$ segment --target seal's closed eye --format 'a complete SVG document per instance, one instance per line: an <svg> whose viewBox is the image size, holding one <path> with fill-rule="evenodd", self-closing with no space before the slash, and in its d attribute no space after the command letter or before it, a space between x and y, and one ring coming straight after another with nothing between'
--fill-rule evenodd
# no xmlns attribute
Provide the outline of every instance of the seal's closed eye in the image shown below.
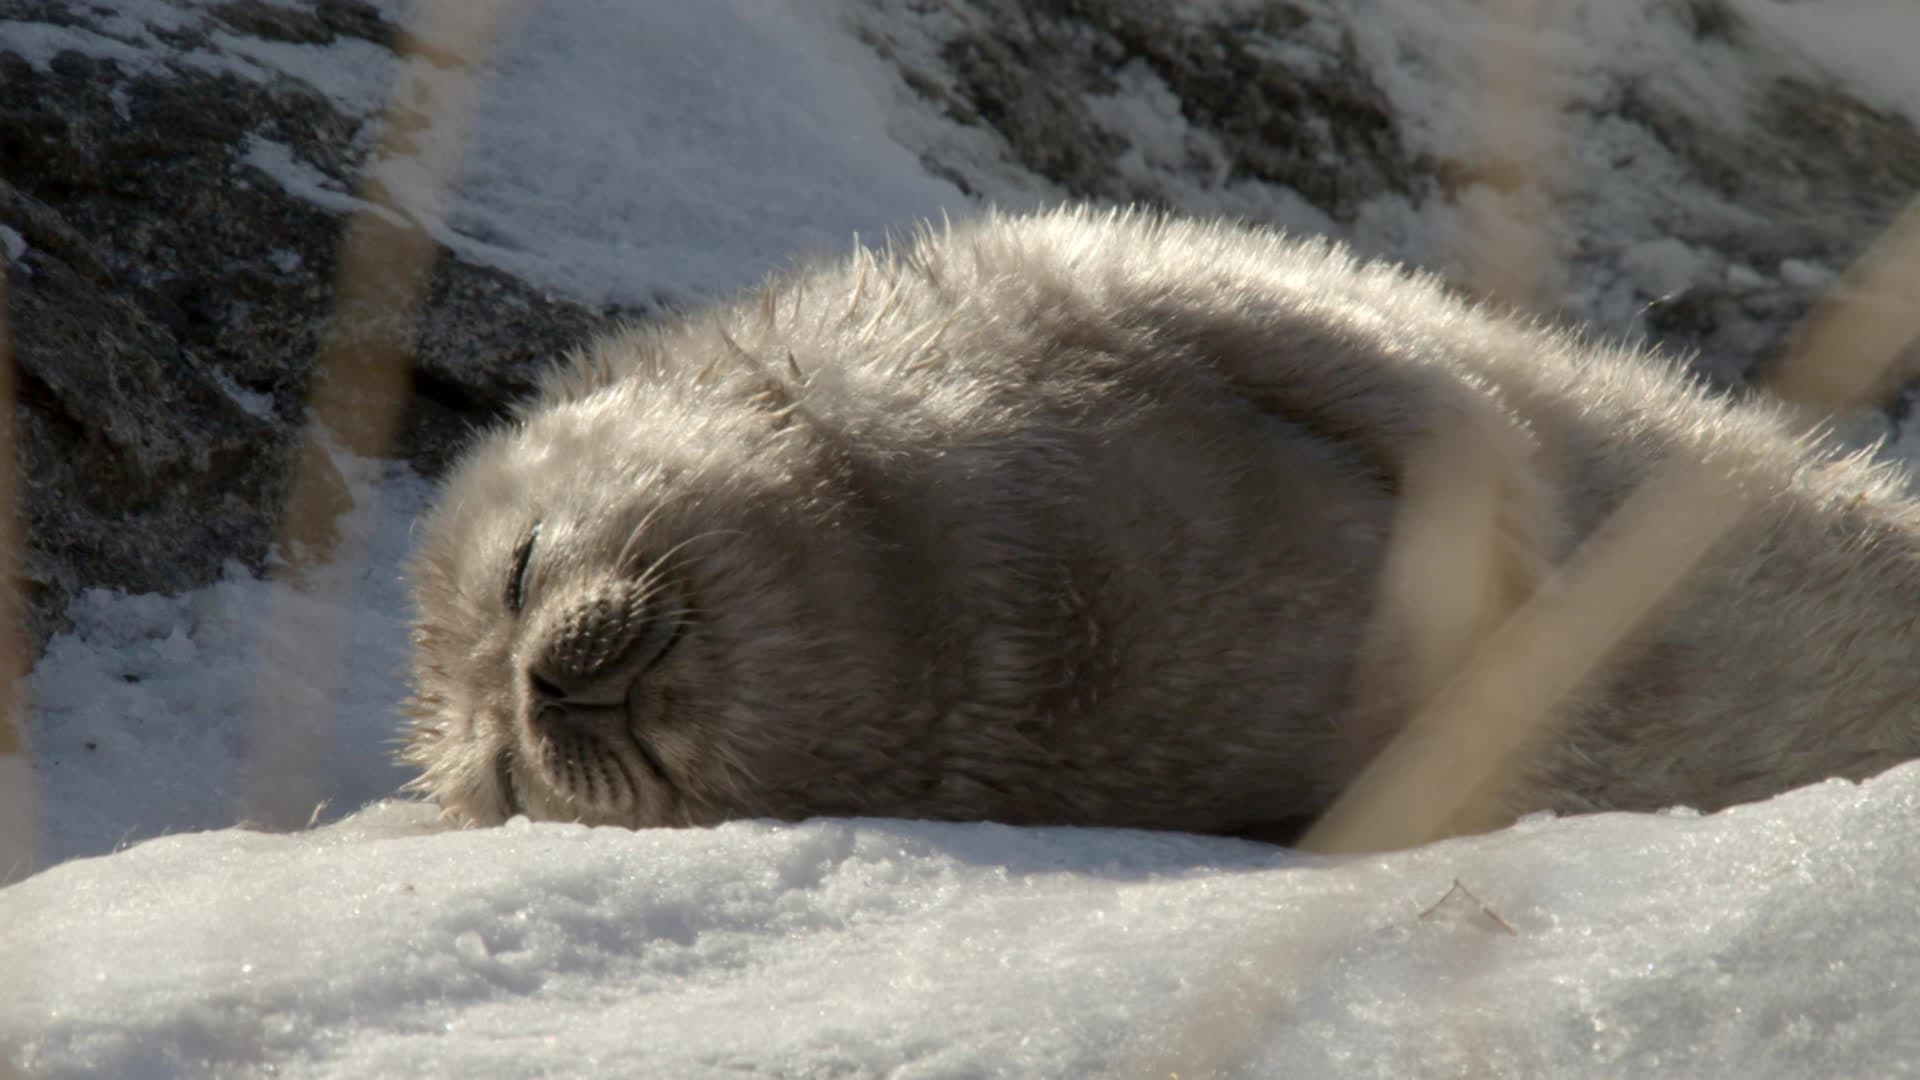
<svg viewBox="0 0 1920 1080"><path fill-rule="evenodd" d="M536 541L540 532L540 525L535 523L516 549L508 576L505 595L505 605L511 613L518 614L523 610L525 600L527 576Z"/></svg>
<svg viewBox="0 0 1920 1080"><path fill-rule="evenodd" d="M670 624L657 628L654 635L655 641L641 666L642 673L650 671L664 661L681 639L686 628L688 617L683 614L673 618Z"/></svg>

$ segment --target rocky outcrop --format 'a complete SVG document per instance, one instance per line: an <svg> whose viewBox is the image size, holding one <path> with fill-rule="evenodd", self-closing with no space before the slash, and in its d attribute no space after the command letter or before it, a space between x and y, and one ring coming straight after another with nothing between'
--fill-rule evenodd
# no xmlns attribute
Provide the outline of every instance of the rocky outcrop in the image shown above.
<svg viewBox="0 0 1920 1080"><path fill-rule="evenodd" d="M1554 114L1569 175L1530 177L1436 126L1409 68L1461 63L1355 16L1348 7L1292 0L1191 4L1143 0L843 0L848 25L898 76L897 140L964 192L1005 204L1079 198L1253 217L1341 234L1363 249L1448 270L1478 226L1474 207L1541 212L1561 274L1544 312L1697 353L1704 371L1733 384L1775 351L1799 317L1920 185L1920 139L1905 117L1872 107L1762 50L1757 34L1725 0L1654 0L1625 6L1689 56L1728 58L1744 114L1730 118L1675 78L1673 57L1593 74L1572 88ZM80 587L176 591L207 581L229 560L261 564L281 522L293 462L327 460L299 445L322 342L357 317L334 303L346 218L376 139L379 88L355 98L270 57L310 46L391 60L399 28L362 0L186 0L139 5L137 18L107 6L0 0L0 224L28 538L23 587L40 641ZM460 436L528 386L533 366L579 340L608 314L549 296L504 273L440 250L405 334L411 391L397 453L433 472ZM321 484L321 502L345 505L346 486Z"/></svg>
<svg viewBox="0 0 1920 1080"><path fill-rule="evenodd" d="M1866 105L1788 62L1725 0L1621 4L1618 18L1643 18L1649 49L1679 49L1637 65L1589 73L1552 108L1558 176L1522 176L1485 144L1430 131L1434 103L1413 99L1433 85L1405 79L1407 69L1445 67L1470 112L1481 56L1448 54L1435 41L1388 39L1363 7L1294 2L1171 4L1153 0L954 0L933 12L912 0L856 0L852 17L866 42L898 68L904 89L940 110L950 124L901 130L932 170L988 197L1010 199L1017 182L994 183L996 172L1038 174L1060 195L1297 222L1341 234L1365 250L1446 270L1476 238L1464 209L1474 202L1542 203L1565 276L1543 313L1695 354L1708 375L1735 383L1771 354L1821 292L1920 189L1920 137L1905 117ZM1410 235L1409 222L1467 220L1443 241ZM1743 102L1742 115L1724 115L1727 100ZM1557 72L1566 56L1538 61Z"/></svg>
<svg viewBox="0 0 1920 1080"><path fill-rule="evenodd" d="M156 31L163 47L137 62L35 48L50 28L112 34L102 7L0 2L0 239L6 240L8 323L18 378L19 456L28 543L23 567L34 638L42 641L76 589L98 584L138 591L178 591L213 579L227 559L258 565L274 539L301 433L316 354L330 316L345 216L291 195L257 164L260 144L283 148L301 165L351 192L374 124L297 79L246 77L209 64L233 38L323 44L348 35L387 48L397 32L373 7L326 1L306 10L236 1ZM527 388L533 366L579 340L600 314L547 296L497 271L444 255L435 260L413 335L412 393L399 450L431 472L460 434ZM24 47L9 49L9 25Z"/></svg>

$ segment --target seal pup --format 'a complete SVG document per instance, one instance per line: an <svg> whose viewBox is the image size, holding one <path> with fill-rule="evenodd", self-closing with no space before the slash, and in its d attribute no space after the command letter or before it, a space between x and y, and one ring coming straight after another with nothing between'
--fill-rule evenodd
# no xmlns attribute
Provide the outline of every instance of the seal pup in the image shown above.
<svg viewBox="0 0 1920 1080"><path fill-rule="evenodd" d="M1920 516L1890 472L1803 436L1784 408L1711 396L1667 359L1536 326L1451 297L1435 279L1255 227L1071 209L922 231L902 250L802 268L750 295L671 322L606 335L560 366L510 424L483 436L448 477L411 569L418 608L406 760L452 819L486 825L515 814L644 828L760 816L860 815L1157 828L1285 839L1323 810L1389 738L1452 657L1424 654L1383 596L1383 580L1462 592L1466 621L1492 622L1551 579L1553 567L1648 473L1670 460L1716 462L1761 507L1571 702L1555 735L1495 798L1498 821L1531 810L1718 808L1833 775L1862 777L1919 754ZM1482 527L1452 561L1395 560L1400 512L1452 470Z"/></svg>

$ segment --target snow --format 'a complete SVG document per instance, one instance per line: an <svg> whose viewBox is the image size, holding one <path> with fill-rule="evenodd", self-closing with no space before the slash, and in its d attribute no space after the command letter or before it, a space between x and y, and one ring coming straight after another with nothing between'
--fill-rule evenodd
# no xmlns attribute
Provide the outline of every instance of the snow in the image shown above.
<svg viewBox="0 0 1920 1080"><path fill-rule="evenodd" d="M1488 251L1540 251L1538 296L1611 334L1641 337L1646 300L1672 292L1643 278L1645 248L1694 233L1712 235L1718 225L1745 213L1699 187L1682 160L1645 126L1622 118L1621 101L1637 94L1727 138L1752 129L1752 106L1782 74L1802 72L1770 27L1734 41L1710 37L1697 29L1704 5L1655 2L1559 2L1502 7L1491 17L1481 0L1352 0L1355 48L1370 62L1403 125L1410 151L1466 164L1490 154L1512 166L1521 181L1506 189L1475 182L1453 197L1416 208L1386 197L1364 209L1350 239L1362 249L1406 259L1470 280L1474 262Z"/></svg>
<svg viewBox="0 0 1920 1080"><path fill-rule="evenodd" d="M1796 258L1785 258L1778 264L1778 272L1781 279L1811 289L1822 288L1832 283L1836 275L1833 271L1811 260Z"/></svg>
<svg viewBox="0 0 1920 1080"><path fill-rule="evenodd" d="M54 638L27 682L33 709L31 739L40 778L41 856L45 863L99 853L161 833L277 818L289 794L308 798L298 815L302 819L324 798L342 812L393 792L407 776L385 759L398 729L392 708L403 697L408 605L398 568L410 544L411 522L426 504L428 486L407 469L336 456L336 462L360 494L360 507L342 523L342 549L363 551L365 557L308 570L302 588L260 578L233 564L222 582L181 596L127 595L96 589L83 594L70 610L74 628Z"/></svg>
<svg viewBox="0 0 1920 1080"><path fill-rule="evenodd" d="M1705 275L1704 260L1696 250L1684 242L1670 236L1637 244L1623 253L1622 265L1644 296L1657 298L1680 292L1701 280Z"/></svg>
<svg viewBox="0 0 1920 1080"><path fill-rule="evenodd" d="M405 777L388 759L404 685L407 603L399 568L428 489L404 469L335 456L358 498L336 561L272 582L234 566L223 581L180 597L86 593L28 680L37 806L0 775L6 861L37 818L38 873L0 894L0 1060L45 1076L380 1075L1204 1076L1888 1075L1920 1069L1920 938L1909 926L1920 879L1920 765L1859 785L1835 781L1708 817L1682 813L1529 820L1501 833L1373 858L1325 859L1221 839L1106 831L837 820L638 833L516 821L499 830L444 832L422 805L382 801ZM901 87L821 4L579 2L524 11L489 61L468 144L422 136L426 160L377 163L394 203L463 253L590 303L684 303L748 283L787 260L975 205L907 148L934 141L977 169L970 186L1005 202L1042 201L1050 191ZM1471 132L1443 76L1493 42L1526 53L1572 99L1609 94L1609 72L1683 70L1667 87L1731 118L1782 55L1894 102L1920 84L1911 65L1885 62L1906 4L1729 2L1771 33L1778 56L1695 46L1667 3L1546 4L1571 20L1536 29L1492 24L1465 0L1351 0L1357 47L1391 74L1387 90L1432 149ZM141 66L165 62L306 80L361 116L377 113L389 84L454 89L446 72L395 73L355 41L315 47L215 39L184 51L160 38L209 5L137 0L117 6L109 34L0 21L4 43L38 64L67 47ZM1830 273L1822 265L1718 266L1686 242L1661 243L1645 170L1591 185L1565 235L1606 234L1628 253L1619 284L1567 284L1597 319L1714 272L1743 283ZM1442 263L1471 226L1471 197L1523 216L1571 212L1537 191L1487 192L1420 210L1387 198L1364 210L1348 235L1375 250ZM1131 68L1093 109L1103 124L1142 134L1122 166L1149 177L1183 169L1190 138L1157 75ZM247 160L273 182L326 206L357 206L359 197L272 141L255 139ZM1295 192L1192 187L1192 206L1334 228ZM291 815L324 825L275 835L230 826ZM460 151L457 194L444 208L433 178ZM902 43L954 16L939 11L895 28ZM1597 162L1620 131L1582 134Z"/></svg>
<svg viewBox="0 0 1920 1080"><path fill-rule="evenodd" d="M629 0L570 0L560 18L557 4L534 7L507 41L488 80L460 185L461 202L451 221L456 248L551 289L590 302L686 304L730 290L807 254L843 254L855 232L877 241L886 230L967 205L956 188L925 175L912 155L884 135L882 112L865 89L852 43L820 15L757 0L651 4L637 17Z"/></svg>
<svg viewBox="0 0 1920 1080"><path fill-rule="evenodd" d="M376 214L394 224L404 223L388 207L369 202L343 189L342 185L311 165L300 160L290 146L251 132L246 138L240 161L269 177L286 192L322 208L343 214L365 211Z"/></svg>
<svg viewBox="0 0 1920 1080"><path fill-rule="evenodd" d="M274 1066L279 1076L526 1076L550 1071L618 1076L1358 1076L1883 1075L1920 1060L1912 982L1920 947L1905 918L1919 881L1920 765L1859 785L1833 782L1711 817L1616 815L1526 822L1506 832L1378 858L1314 859L1246 843L1169 835L856 820L639 832L518 821L497 830L437 834L424 807L387 803L334 826L289 836L223 831L157 839L109 858L74 860L0 894L0 1036L38 1076L216 1075Z"/></svg>

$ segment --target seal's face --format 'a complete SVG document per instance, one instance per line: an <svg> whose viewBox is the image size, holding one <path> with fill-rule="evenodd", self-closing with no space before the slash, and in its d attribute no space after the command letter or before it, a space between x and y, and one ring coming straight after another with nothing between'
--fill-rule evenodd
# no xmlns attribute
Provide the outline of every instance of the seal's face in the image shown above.
<svg viewBox="0 0 1920 1080"><path fill-rule="evenodd" d="M514 815L630 826L703 824L733 817L788 813L792 804L828 801L845 764L823 761L800 740L867 686L840 646L848 632L817 596L847 594L845 551L821 550L836 534L832 522L771 491L814 482L805 450L786 440L675 423L671 409L593 399L538 413L518 428L490 435L452 477L426 529L413 569L416 597L414 729L402 757L423 770L415 786L437 798L451 817L473 824L494 824ZM830 668L851 678L805 678Z"/></svg>
<svg viewBox="0 0 1920 1080"><path fill-rule="evenodd" d="M503 607L519 629L507 661L507 739L494 757L497 791L508 812L526 811L542 817L573 816L622 822L673 819L674 756L655 744L664 739L659 722L671 706L669 665L695 614L672 585L672 559L626 556L584 581L555 582L536 592L542 521L530 524L501 580Z"/></svg>

